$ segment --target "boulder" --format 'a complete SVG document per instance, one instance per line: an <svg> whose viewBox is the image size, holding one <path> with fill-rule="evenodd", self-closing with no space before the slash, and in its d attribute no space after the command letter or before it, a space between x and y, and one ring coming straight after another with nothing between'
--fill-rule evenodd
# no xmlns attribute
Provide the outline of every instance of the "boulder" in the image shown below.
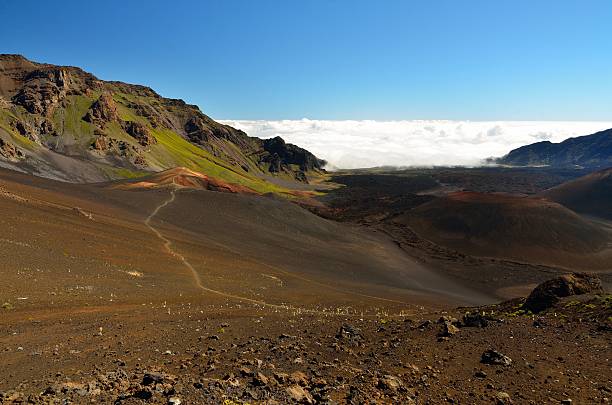
<svg viewBox="0 0 612 405"><path fill-rule="evenodd" d="M314 400L311 394L306 390L298 385L293 385L285 389L290 398L298 403L313 404Z"/></svg>
<svg viewBox="0 0 612 405"><path fill-rule="evenodd" d="M393 391L397 391L403 386L403 382L397 377L390 375L384 375L383 377L379 378L377 385L380 389L388 390Z"/></svg>
<svg viewBox="0 0 612 405"><path fill-rule="evenodd" d="M467 313L463 316L462 321L462 326L469 327L478 327L482 328L487 326L490 318L484 316L478 312L471 313Z"/></svg>
<svg viewBox="0 0 612 405"><path fill-rule="evenodd" d="M340 328L336 336L339 339L344 340L355 341L359 341L363 339L362 333L360 329L348 324L343 324Z"/></svg>
<svg viewBox="0 0 612 405"><path fill-rule="evenodd" d="M481 363L485 364L496 365L501 365L508 366L512 364L512 359L509 357L497 351L491 349L484 352L481 357Z"/></svg>
<svg viewBox="0 0 612 405"><path fill-rule="evenodd" d="M453 323L447 320L443 322L442 327L438 335L438 336L443 337L449 337L456 334L460 330Z"/></svg>
<svg viewBox="0 0 612 405"><path fill-rule="evenodd" d="M522 309L530 311L534 313L538 313L552 307L558 302L560 298L565 297L590 293L602 293L603 291L601 280L594 275L585 273L572 273L555 278L542 283L535 288L522 306Z"/></svg>

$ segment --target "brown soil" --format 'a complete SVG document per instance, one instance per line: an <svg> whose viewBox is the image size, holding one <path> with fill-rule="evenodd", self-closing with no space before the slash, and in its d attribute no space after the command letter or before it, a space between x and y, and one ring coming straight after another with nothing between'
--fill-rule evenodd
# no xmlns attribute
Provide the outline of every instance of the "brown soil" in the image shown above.
<svg viewBox="0 0 612 405"><path fill-rule="evenodd" d="M399 225L338 223L315 215L300 207L277 198L171 187L117 189L102 185L67 184L0 170L0 199L3 255L0 265L0 390L3 403L27 402L122 403L301 403L491 403L509 397L516 403L554 403L571 397L577 403L602 403L610 397L609 296L569 297L537 318L518 311L520 302L480 308L495 318L485 328L461 327L456 331L438 320L442 315L460 318L469 310L457 305L491 305L501 300L501 287L514 287L513 294L562 272L555 268L460 256L411 236L409 228ZM508 367L480 363L484 351L495 349L514 360ZM442 329L453 331L450 336L438 336Z"/></svg>

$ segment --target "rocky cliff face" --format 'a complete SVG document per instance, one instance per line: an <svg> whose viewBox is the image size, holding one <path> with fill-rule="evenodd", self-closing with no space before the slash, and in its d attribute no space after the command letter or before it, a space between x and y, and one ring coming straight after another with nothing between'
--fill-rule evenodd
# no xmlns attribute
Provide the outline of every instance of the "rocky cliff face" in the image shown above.
<svg viewBox="0 0 612 405"><path fill-rule="evenodd" d="M267 174L305 182L310 175L322 172L323 162L307 151L277 138L266 140L250 137L242 131L216 122L201 112L197 106L190 105L181 100L163 98L148 87L117 82L103 81L76 67L58 66L32 62L19 55L0 55L0 137L6 150L15 148L15 153L5 151L0 157L35 174L71 181L94 181L130 176L182 166L245 183L259 183ZM88 170L74 171L75 166L88 166ZM19 151L24 159L14 158Z"/></svg>

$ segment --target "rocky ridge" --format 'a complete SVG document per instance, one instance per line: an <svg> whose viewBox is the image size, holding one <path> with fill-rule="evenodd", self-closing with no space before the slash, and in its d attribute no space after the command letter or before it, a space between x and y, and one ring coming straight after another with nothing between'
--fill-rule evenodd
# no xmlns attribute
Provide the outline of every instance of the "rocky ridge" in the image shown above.
<svg viewBox="0 0 612 405"><path fill-rule="evenodd" d="M74 180L66 168L58 165L58 160L48 156L57 154L83 162L101 172L100 179L125 177L126 170L138 173L189 165L195 170L228 173L226 179L240 177L245 182L261 182L264 175L281 176L294 181L307 182L308 177L322 172L324 163L309 152L278 138L267 140L247 136L244 132L219 123L202 113L197 106L188 104L181 100L164 98L148 87L117 82L101 80L79 68L31 62L20 55L0 55L0 139L17 147L28 162L20 165L25 171L45 175L45 166L52 166L57 177ZM101 170L100 165L108 166L108 170ZM8 152L1 155L7 160Z"/></svg>

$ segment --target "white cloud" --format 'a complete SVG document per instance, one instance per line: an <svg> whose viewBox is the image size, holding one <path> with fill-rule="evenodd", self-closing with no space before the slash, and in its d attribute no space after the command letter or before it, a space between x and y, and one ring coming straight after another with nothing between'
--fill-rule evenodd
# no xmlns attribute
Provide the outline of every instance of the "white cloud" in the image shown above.
<svg viewBox="0 0 612 405"><path fill-rule="evenodd" d="M515 121L483 122L461 121L332 121L303 119L297 120L264 121L226 120L221 122L243 130L250 135L265 138L280 136L287 141L309 150L319 157L328 161L331 168L358 168L388 165L397 166L461 165L478 165L487 157L502 156L516 147L544 140L559 142L570 137L589 134L612 127L612 122L523 122Z"/></svg>

